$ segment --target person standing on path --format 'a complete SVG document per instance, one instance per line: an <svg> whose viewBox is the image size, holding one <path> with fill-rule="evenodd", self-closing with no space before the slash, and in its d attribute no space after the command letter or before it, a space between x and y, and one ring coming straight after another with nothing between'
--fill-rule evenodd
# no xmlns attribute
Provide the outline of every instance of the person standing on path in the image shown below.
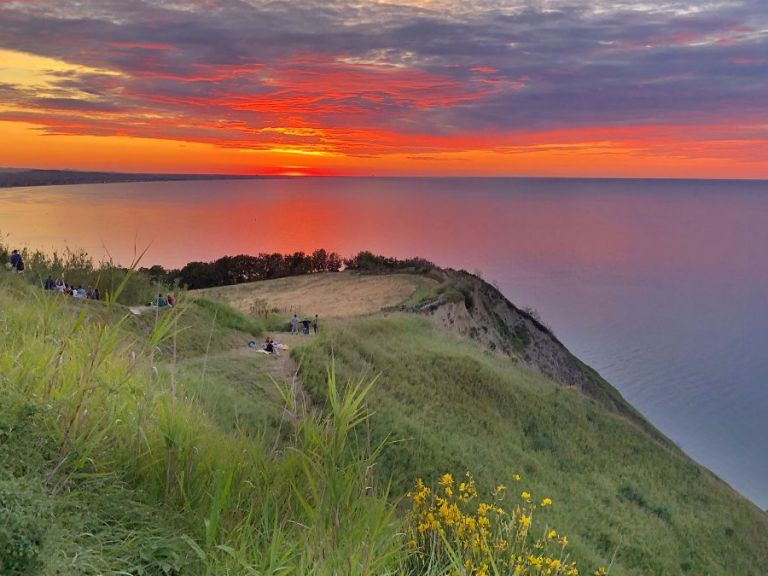
<svg viewBox="0 0 768 576"><path fill-rule="evenodd" d="M17 272L19 264L22 260L18 250L14 249L12 252L10 259L11 268L13 272ZM23 271L23 264L22 269Z"/></svg>
<svg viewBox="0 0 768 576"><path fill-rule="evenodd" d="M314 320L313 320L312 324L314 335L317 335L318 333L318 320L319 322L318 314L315 314Z"/></svg>
<svg viewBox="0 0 768 576"><path fill-rule="evenodd" d="M294 314L290 321L291 327L291 334L296 335L299 333L298 324L299 326L299 320L296 314Z"/></svg>

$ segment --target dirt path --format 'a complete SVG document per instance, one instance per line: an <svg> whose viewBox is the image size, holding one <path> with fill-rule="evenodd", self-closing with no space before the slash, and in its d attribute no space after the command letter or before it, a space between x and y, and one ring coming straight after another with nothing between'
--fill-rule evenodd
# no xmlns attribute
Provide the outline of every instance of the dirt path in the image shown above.
<svg viewBox="0 0 768 576"><path fill-rule="evenodd" d="M305 387L298 373L299 367L290 354L290 350L306 342L308 337L302 336L296 336L289 333L273 333L270 337L289 348L281 350L279 354L265 354L249 349L245 352L263 357L269 372L275 377L276 381L285 381L290 388L296 408L296 413L290 416L295 417L303 411L311 407L311 398Z"/></svg>

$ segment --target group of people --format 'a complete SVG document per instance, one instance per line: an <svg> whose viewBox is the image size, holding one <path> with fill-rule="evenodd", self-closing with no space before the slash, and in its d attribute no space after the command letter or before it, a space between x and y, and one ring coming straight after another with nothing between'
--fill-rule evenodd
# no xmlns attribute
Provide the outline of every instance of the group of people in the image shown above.
<svg viewBox="0 0 768 576"><path fill-rule="evenodd" d="M102 296L98 288L85 288L81 285L76 286L66 282L60 277L54 280L49 274L44 283L44 290L53 291L77 298L93 300L101 300ZM19 250L14 249L11 254L9 263L5 264L9 270L15 273L23 274L25 267L23 259ZM148 304L150 306L155 306L160 308L171 307L175 306L176 302L174 295L170 293L164 296L161 292L157 298Z"/></svg>
<svg viewBox="0 0 768 576"><path fill-rule="evenodd" d="M83 299L101 300L102 296L97 288L85 288L81 285L75 286L66 282L61 278L54 279L49 274L44 283L44 290L53 291L70 296ZM19 250L14 249L11 254L9 261L6 265L11 272L20 274L24 274L25 266L23 258Z"/></svg>
<svg viewBox="0 0 768 576"><path fill-rule="evenodd" d="M318 334L318 326L319 318L317 314L314 317L314 319L305 318L301 321L295 313L290 321L291 325L291 333L295 335L301 334L306 335L310 335L310 326L312 327L314 334ZM299 326L301 323L301 329Z"/></svg>
<svg viewBox="0 0 768 576"><path fill-rule="evenodd" d="M248 344L250 348L257 349L257 352L262 352L262 353L279 355L280 349L287 349L287 347L276 340L272 339L271 337L267 337L259 349L259 347L255 340L251 340Z"/></svg>
<svg viewBox="0 0 768 576"><path fill-rule="evenodd" d="M318 326L319 318L317 314L311 319L307 318L300 320L297 314L294 314L290 321L291 327L291 334L296 335L301 334L306 335L310 335L310 326L315 334L318 334ZM255 340L250 341L248 345L259 352L279 355L280 349L286 349L288 347L268 336L259 348Z"/></svg>
<svg viewBox="0 0 768 576"><path fill-rule="evenodd" d="M171 307L175 306L176 302L174 295L170 293L166 296L159 292L157 299L149 304L151 306L155 306L161 308L167 307Z"/></svg>
<svg viewBox="0 0 768 576"><path fill-rule="evenodd" d="M77 298L96 300L101 300L102 297L98 288L90 288L86 289L81 285L76 286L66 283L63 279L59 278L55 280L49 275L45 281L44 286L45 290L57 291L57 292Z"/></svg>
<svg viewBox="0 0 768 576"><path fill-rule="evenodd" d="M279 354L279 350L281 349L282 345L278 342L270 337L267 337L262 347L262 350L269 353Z"/></svg>

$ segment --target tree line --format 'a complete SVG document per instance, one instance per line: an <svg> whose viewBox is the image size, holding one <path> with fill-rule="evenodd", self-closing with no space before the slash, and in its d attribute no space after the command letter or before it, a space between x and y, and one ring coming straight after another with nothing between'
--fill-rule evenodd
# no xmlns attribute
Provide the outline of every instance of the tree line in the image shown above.
<svg viewBox="0 0 768 576"><path fill-rule="evenodd" d="M291 254L267 253L248 255L225 256L210 262L191 262L178 269L171 269L158 265L135 269L117 265L109 261L96 262L84 251L65 248L63 252L45 253L39 250L31 251L25 248L21 251L27 265L26 278L34 283L42 285L48 277L65 279L68 283L86 288L97 288L103 293L108 293L118 285L123 285L124 292L120 299L126 303L142 302L156 295L159 290L181 287L196 289L230 285L307 274L351 270L359 273L378 274L402 271L421 273L436 268L435 264L422 258L399 259L377 255L369 251L362 251L350 258L343 258L337 253L319 249L311 253L295 252ZM10 249L0 240L0 262L6 262L10 256Z"/></svg>
<svg viewBox="0 0 768 576"><path fill-rule="evenodd" d="M153 282L170 286L176 285L185 286L190 289L196 289L237 284L284 277L325 272L337 272L344 269L365 273L383 273L399 271L425 272L436 267L433 263L421 258L400 259L376 255L369 251L363 251L350 258L343 258L337 253L319 249L309 254L300 251L285 255L278 253L263 253L256 255L247 255L225 256L210 262L191 262L179 269L166 269L159 265L141 269Z"/></svg>
<svg viewBox="0 0 768 576"><path fill-rule="evenodd" d="M337 272L342 269L344 261L337 253L319 249L309 254L300 251L285 255L278 253L263 253L256 255L247 255L225 256L210 262L193 261L178 269L166 269L159 265L139 269L155 282L170 285L179 285L194 289L237 284L297 275L325 272Z"/></svg>

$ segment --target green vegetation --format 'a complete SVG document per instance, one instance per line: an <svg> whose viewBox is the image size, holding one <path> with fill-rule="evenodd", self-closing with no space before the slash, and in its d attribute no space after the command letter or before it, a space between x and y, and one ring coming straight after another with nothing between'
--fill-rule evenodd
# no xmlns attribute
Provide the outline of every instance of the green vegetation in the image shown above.
<svg viewBox="0 0 768 576"><path fill-rule="evenodd" d="M220 325L236 330L256 336L260 336L263 332L265 328L264 322L257 318L243 315L224 303L219 302L202 297L196 297L193 301L196 305L205 309L211 313Z"/></svg>
<svg viewBox="0 0 768 576"><path fill-rule="evenodd" d="M510 484L511 475L520 472L534 498L551 497L555 503L547 518L571 538L573 556L584 566L607 565L615 553L611 574L763 574L768 566L768 517L673 447L659 441L624 416L608 411L573 388L562 387L505 359L443 333L425 319L407 314L385 318L356 319L335 324L310 346L294 353L302 368L301 375L312 396L319 402L324 398L322 369L333 356L341 378L362 374L379 375L368 401L374 410L370 424L372 442L396 441L380 458L377 470L381 478L392 478L394 493L405 493L415 477L438 478L444 471L474 471L478 484L489 489L499 482Z"/></svg>
<svg viewBox="0 0 768 576"><path fill-rule="evenodd" d="M328 253L325 249L319 249L310 254L299 252L283 255L279 253L252 255L224 256L212 262L190 262L179 270L166 270L159 266L154 266L148 270L151 275L162 279L167 283L179 283L193 289L240 284L262 280L324 272L338 272L342 265L342 258L335 252Z"/></svg>
<svg viewBox="0 0 768 576"><path fill-rule="evenodd" d="M25 266L24 278L39 287L43 287L48 276L53 279L62 278L70 285L76 287L81 286L88 289L97 288L104 298L109 298L111 294L116 294L119 302L125 304L147 303L157 296L158 291L166 291L168 286L157 285L147 274L134 272L135 266L127 267L118 266L108 260L95 264L93 260L84 250L71 250L67 248L62 252L54 251L51 255L38 250L21 250ZM8 262L10 251L0 240L0 263ZM142 256L137 255L137 261Z"/></svg>
<svg viewBox="0 0 768 576"><path fill-rule="evenodd" d="M573 568L562 553L561 531L571 539L565 550L587 575L614 559L609 574L764 574L768 565L768 517L675 449L653 438L635 423L570 388L564 388L468 340L449 334L421 316L398 313L326 321L318 338L297 339L289 357L255 354L246 343L285 324L284 316L249 317L215 300L186 295L176 308L133 314L117 303L77 300L38 289L14 274L0 273L0 540L0 572L4 575L332 575L414 575L509 576L517 564L499 550L490 555L447 522L452 518L480 525L484 515L471 499L460 502L462 516L440 511L438 500L414 501L416 477L447 499L445 472L456 474L456 496L465 471L473 470L478 500L497 501L499 482L507 485L504 514L489 520L489 531L527 559L526 574L566 574ZM437 295L465 300L460 289L425 282L410 299L414 305ZM433 529L418 529L433 513ZM512 542L523 528L527 537Z"/></svg>
<svg viewBox="0 0 768 576"><path fill-rule="evenodd" d="M345 259L344 262L346 269L364 273L375 273L377 274L399 272L414 272L419 273L428 272L436 268L435 264L423 258L410 258L401 260L396 258L377 255L369 251L361 251L355 256Z"/></svg>
<svg viewBox="0 0 768 576"><path fill-rule="evenodd" d="M225 338L238 336L225 326L191 323L183 308L158 314L147 334L148 319L117 315L107 303L78 301L35 291L19 278L3 273L0 305L4 311L0 365L2 497L6 543L0 552L4 574L233 574L381 573L397 563L403 542L394 536L398 528L385 491L375 487L368 472L375 456L350 433L366 419L360 386L337 392L334 378L330 378L327 398L333 398L328 413L305 413L289 387L276 383L280 404L272 407L282 429L277 444L256 433L258 427L220 426L223 414L205 398L195 397L195 384L186 385L195 363L169 363L172 352L187 358L209 332ZM205 376L207 386L221 382L214 363ZM260 415L243 406L244 416L258 422ZM192 351L180 346L180 336L186 332Z"/></svg>
<svg viewBox="0 0 768 576"><path fill-rule="evenodd" d="M343 266L358 273L383 274L398 272L427 273L436 269L434 264L422 258L398 259L375 255L365 251L346 259L334 252L318 249L309 254L299 251L291 254L269 253L250 255L224 256L212 262L190 262L180 269L167 269L160 265L138 267L149 247L140 252L136 247L134 262L128 267L115 265L110 259L96 263L86 251L67 249L50 253L23 248L20 253L25 264L25 277L37 286L44 286L48 277L52 280L61 279L74 288L81 286L87 290L98 289L102 295L119 294L118 301L123 304L137 304L150 302L161 292L171 289L198 289L238 285L273 279L340 271ZM0 263L9 262L11 249L0 239Z"/></svg>

